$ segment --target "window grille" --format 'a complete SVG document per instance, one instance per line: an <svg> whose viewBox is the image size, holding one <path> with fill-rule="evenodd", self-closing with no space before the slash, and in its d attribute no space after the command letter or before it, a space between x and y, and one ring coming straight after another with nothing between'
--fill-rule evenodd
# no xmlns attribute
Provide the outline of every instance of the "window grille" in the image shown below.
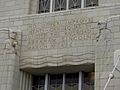
<svg viewBox="0 0 120 90"><path fill-rule="evenodd" d="M64 88L64 90L81 90L81 89L84 90L94 90L94 72L82 72L83 74L81 81L82 85L79 89L79 85L80 85L79 79L80 75L79 77L79 73L75 73L63 74L49 74L48 77L48 82L45 78L46 75L40 76L34 76L33 74L32 79L32 90L46 90L45 88L46 84L45 82L47 81L48 85L47 83L47 90L59 90L63 90L63 86ZM65 78L64 76L65 74Z"/></svg>
<svg viewBox="0 0 120 90"><path fill-rule="evenodd" d="M39 9L38 13L43 13L50 12L50 0L39 0Z"/></svg>
<svg viewBox="0 0 120 90"><path fill-rule="evenodd" d="M86 0L86 7L98 6L98 0Z"/></svg>
<svg viewBox="0 0 120 90"><path fill-rule="evenodd" d="M39 0L39 8L38 13L44 13L58 11L69 9L83 8L88 7L98 6L98 0Z"/></svg>
<svg viewBox="0 0 120 90"><path fill-rule="evenodd" d="M55 0L55 7L54 11L59 11L67 9L66 8L66 0Z"/></svg>
<svg viewBox="0 0 120 90"><path fill-rule="evenodd" d="M75 74L66 74L65 88L65 90L78 90L78 82L79 74L77 73L73 73Z"/></svg>
<svg viewBox="0 0 120 90"><path fill-rule="evenodd" d="M45 77L43 76L34 76L32 80L32 90L44 90Z"/></svg>
<svg viewBox="0 0 120 90"><path fill-rule="evenodd" d="M81 0L69 0L69 9L80 8L81 8Z"/></svg>
<svg viewBox="0 0 120 90"><path fill-rule="evenodd" d="M48 90L62 90L62 81L63 77L62 74L60 75L50 75L49 78L49 85Z"/></svg>

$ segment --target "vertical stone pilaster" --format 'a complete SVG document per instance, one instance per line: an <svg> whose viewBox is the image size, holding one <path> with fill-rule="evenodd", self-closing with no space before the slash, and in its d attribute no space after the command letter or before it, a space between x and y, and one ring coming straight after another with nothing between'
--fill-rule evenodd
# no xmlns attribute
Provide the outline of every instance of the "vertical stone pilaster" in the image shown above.
<svg viewBox="0 0 120 90"><path fill-rule="evenodd" d="M96 78L95 85L95 90L103 90L106 83L107 82L109 73L111 72L113 68L113 64L114 60L113 59L113 54L114 56L113 51L114 49L112 44L113 42L113 32L112 34L111 29L109 29L105 26L103 26L107 24L106 23L102 23L99 25L101 25L99 29L99 33L97 37L96 46L96 54L95 69L96 74L95 77ZM109 85L108 84L107 90L114 90L114 84L112 80L111 81Z"/></svg>

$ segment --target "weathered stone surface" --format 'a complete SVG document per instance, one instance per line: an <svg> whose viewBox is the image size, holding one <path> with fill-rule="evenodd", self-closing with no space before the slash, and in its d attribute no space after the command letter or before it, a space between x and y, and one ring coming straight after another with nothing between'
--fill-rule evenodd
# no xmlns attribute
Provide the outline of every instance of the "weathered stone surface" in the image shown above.
<svg viewBox="0 0 120 90"><path fill-rule="evenodd" d="M75 46L72 44L77 41L77 42L85 40L89 40L93 39L92 36L95 37L92 34L93 32L90 27L92 26L86 24L89 23L90 20L91 19L84 16L79 17L81 16L77 17L79 18L68 19L56 21L51 21L43 23L38 24L34 24L33 22L33 24L28 26L28 33L29 31L27 38L28 42L27 40L27 46L28 50L33 50L48 49L63 48L67 47L71 47ZM71 17L73 17L72 15Z"/></svg>
<svg viewBox="0 0 120 90"><path fill-rule="evenodd" d="M100 7L74 10L65 11L61 12L50 13L38 15L33 15L21 16L21 15L29 13L36 13L36 4L37 0L33 0L30 3L31 7L29 7L29 0L0 0L0 17L7 17L0 20L0 30L6 29L20 30L23 32L18 35L19 51L21 51L19 59L14 53L5 55L3 54L4 46L4 42L8 37L8 32L0 31L0 86L0 90L19 90L19 86L21 90L27 89L28 86L30 90L31 78L31 74L19 70L21 69L24 70L28 68L41 68L55 66L76 65L80 65L86 63L95 64L95 90L102 90L108 77L107 76L113 68L113 52L120 48L119 41L120 35L120 16L117 14L120 14L120 5L116 5L120 2L117 0L100 0ZM119 84L120 78L119 73L115 70L115 78L112 80L107 88L109 90L120 90L120 82ZM108 24L107 25L108 28L100 31L98 27L98 21L102 20L107 20ZM101 7L107 3L109 6L105 7ZM27 86L23 83L28 83L26 82L30 82ZM17 17L8 17L14 15ZM21 83L19 85L19 78ZM108 18L112 15L112 18ZM118 15L118 17L114 16ZM97 39L97 35L99 38ZM20 73L20 77L19 76Z"/></svg>

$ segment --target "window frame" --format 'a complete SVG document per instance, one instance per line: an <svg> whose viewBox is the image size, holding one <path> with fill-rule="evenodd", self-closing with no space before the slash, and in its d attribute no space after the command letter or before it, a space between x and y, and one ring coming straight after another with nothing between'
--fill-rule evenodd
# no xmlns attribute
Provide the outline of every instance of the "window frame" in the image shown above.
<svg viewBox="0 0 120 90"><path fill-rule="evenodd" d="M55 10L55 3L56 3L56 0L49 0L49 11L48 12L43 12L43 13L51 13L51 12L56 12L56 11L63 11L63 10L73 10L73 9L78 9L81 8L82 10L83 8L96 7L96 6L99 6L99 0L96 0L97 1L97 4L96 4L92 6L92 5L91 6L87 6L87 2L86 2L87 0L82 0L80 1L80 7L76 7L76 8L70 8L70 0L64 0L65 3L65 7L64 7L65 9L62 10ZM40 12L40 2L41 0L38 0L38 10L37 11L38 11L38 13L42 13L42 12ZM64 5L63 6L64 6Z"/></svg>
<svg viewBox="0 0 120 90"><path fill-rule="evenodd" d="M34 85L39 86L40 86L40 85L39 79L40 80L44 81L44 84L41 84L41 85L44 86L44 88L43 86L44 90L50 90L48 89L52 90L49 88L49 85L52 85L52 82L54 82L55 79L55 82L57 81L56 80L60 80L59 83L61 86L60 85L61 90L65 90L66 89L66 85L70 84L70 83L72 84L70 85L74 84L73 85L76 84L77 86L77 90L83 90L84 86L83 86L85 82L84 79L85 81L85 74L84 76L85 72L83 72L79 71L81 72L72 73L68 73L54 74L46 74L41 76L37 76L38 78L37 80L37 78L34 80L33 81L34 77L37 77L33 75L32 84L33 86L31 87L34 87ZM71 82L71 80L75 81L74 80L76 81L74 83L72 83ZM58 83L53 83L53 85L58 85L56 84ZM33 82L34 81L36 80L39 82ZM74 87L71 86L72 89L73 88L75 87L73 86ZM41 80L40 77L43 77ZM52 79L54 81L51 82ZM58 79L56 78L57 77L58 77ZM70 80L70 81L66 81L69 80ZM89 72L91 73L93 72ZM91 75L93 74L89 74ZM55 78L54 76L55 76L56 76ZM36 84L38 83L38 85Z"/></svg>

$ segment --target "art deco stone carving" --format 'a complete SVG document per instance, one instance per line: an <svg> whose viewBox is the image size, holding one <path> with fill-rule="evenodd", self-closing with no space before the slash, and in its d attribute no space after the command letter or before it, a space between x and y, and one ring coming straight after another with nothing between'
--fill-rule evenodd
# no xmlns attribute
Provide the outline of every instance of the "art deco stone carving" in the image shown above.
<svg viewBox="0 0 120 90"><path fill-rule="evenodd" d="M96 38L97 39L96 50L96 51L100 53L100 55L97 55L97 57L102 58L104 58L104 56L108 57L111 55L108 55L108 53L113 52L113 47L112 43L113 37L113 33L110 31L112 30L107 27L107 22L103 22L105 23L98 23L99 29L99 31ZM104 53L101 53L102 52Z"/></svg>
<svg viewBox="0 0 120 90"><path fill-rule="evenodd" d="M4 46L4 54L13 53L17 54L17 50L18 46L17 48L18 44L17 37L17 32L13 31L9 31L8 35L8 39L6 41L5 39Z"/></svg>
<svg viewBox="0 0 120 90"><path fill-rule="evenodd" d="M46 56L41 56L41 55L29 57L25 57L21 59L21 63L20 64L21 68L30 67L34 67L32 68L36 67L40 67L53 66L57 66L72 65L76 65L86 63L90 62L88 63L94 63L95 58L94 54L95 56L95 52L91 51L92 52L88 52L76 55L60 55Z"/></svg>
<svg viewBox="0 0 120 90"><path fill-rule="evenodd" d="M88 18L85 16L80 17L76 16L79 18L68 19L66 20L62 20L56 21L58 20L46 22L45 23L35 24L29 25L28 32L29 30L29 33L27 39L28 40L27 44L28 46L26 47L30 50L31 49L37 50L41 49L62 48L66 47L70 47L74 46L71 44L76 41L85 40L93 39L92 38L92 31L89 24L88 24L91 19L92 18Z"/></svg>
<svg viewBox="0 0 120 90"><path fill-rule="evenodd" d="M86 50L83 55L83 53L77 53L77 50L74 51L78 54L74 56L72 52L65 52L68 50L59 53L59 51L54 54L48 54L49 50L56 50L60 49L73 47L74 49L75 42L77 42L81 44L81 41L88 41L96 38L93 37L95 37L94 31L91 27L91 18L89 18L84 15L82 16L79 15L75 17L69 16L67 16L64 20L63 18L58 20L52 20L44 21L40 23L34 23L28 26L28 29L27 38L24 39L28 42L25 42L25 44L27 49L25 53L22 57L21 60L20 65L22 68L29 67L43 67L47 65L48 66L55 66L53 65L60 66L70 64L72 65L90 62L90 63L94 63L94 59L95 59L94 55L95 53L90 50ZM27 53L28 51L31 55L27 55ZM44 53L44 51L46 52L48 53ZM40 52L38 51L42 51ZM43 54L42 52L43 51ZM32 53L34 54L31 54Z"/></svg>
<svg viewBox="0 0 120 90"><path fill-rule="evenodd" d="M102 45L103 43L106 45L110 45L113 37L112 38L112 34L111 29L107 28L107 22L102 22L104 23L98 23L99 29L99 31L96 38L98 43L100 44L98 45ZM103 46L104 46L105 45L103 45Z"/></svg>

